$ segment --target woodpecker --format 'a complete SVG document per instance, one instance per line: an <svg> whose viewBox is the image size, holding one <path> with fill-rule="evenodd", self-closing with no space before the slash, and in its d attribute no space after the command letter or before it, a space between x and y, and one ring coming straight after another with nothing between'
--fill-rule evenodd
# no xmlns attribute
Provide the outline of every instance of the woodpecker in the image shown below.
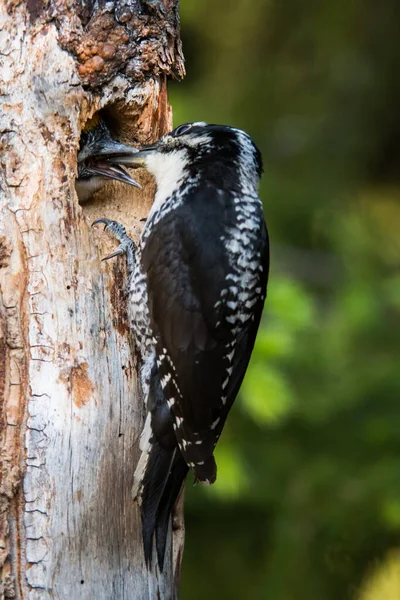
<svg viewBox="0 0 400 600"><path fill-rule="evenodd" d="M134 148L120 143L114 140L104 120L97 114L88 121L82 133L78 155L78 176L75 182L75 186L78 197L81 202L87 201L93 194L104 186L107 180L112 179L140 188L141 187L121 166L125 158L138 151ZM109 162L110 157L118 161L113 163Z"/></svg>
<svg viewBox="0 0 400 600"><path fill-rule="evenodd" d="M261 154L249 136L242 131L231 127L196 122L183 125L128 158L132 167L145 167L157 181L155 199L137 247L127 235L123 225L107 219L97 219L121 242L116 251L106 259L126 252L128 265L128 302L131 325L142 360L141 378L146 404L147 416L140 442L141 456L134 474L133 494L141 506L142 530L146 563L151 565L154 537L159 567L163 568L170 516L187 474L191 470L196 481L211 484L215 481L217 469L213 453L228 414L241 386L253 348L266 295L269 266L269 242L258 186L262 170Z"/></svg>

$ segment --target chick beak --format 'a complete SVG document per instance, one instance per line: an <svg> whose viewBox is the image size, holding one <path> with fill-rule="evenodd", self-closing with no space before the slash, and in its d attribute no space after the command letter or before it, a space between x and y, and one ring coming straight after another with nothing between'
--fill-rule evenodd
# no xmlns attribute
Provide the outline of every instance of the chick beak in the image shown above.
<svg viewBox="0 0 400 600"><path fill-rule="evenodd" d="M103 177L120 181L141 189L141 185L134 180L121 166L121 164L131 164L127 162L128 158L137 154L138 150L130 146L124 145L110 138L102 141L96 147L90 156L85 156L83 152L78 153L78 162L85 160L89 161L88 167L92 173Z"/></svg>
<svg viewBox="0 0 400 600"><path fill-rule="evenodd" d="M111 164L109 160L106 158L102 161L97 161L90 165L90 171L94 174L107 178L122 182L141 189L142 186L137 182L118 164Z"/></svg>

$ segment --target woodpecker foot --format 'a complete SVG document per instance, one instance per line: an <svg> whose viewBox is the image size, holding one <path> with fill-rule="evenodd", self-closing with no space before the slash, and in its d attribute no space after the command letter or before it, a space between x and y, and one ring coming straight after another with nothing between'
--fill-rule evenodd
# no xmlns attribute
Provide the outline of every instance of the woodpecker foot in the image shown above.
<svg viewBox="0 0 400 600"><path fill-rule="evenodd" d="M117 221L113 221L106 218L101 218L96 220L92 224L92 226L101 223L105 224L104 230L110 231L120 243L115 251L102 259L102 261L108 260L117 256L125 254L127 255L128 269L132 270L135 262L134 258L135 254L136 246L132 239L127 235L125 227Z"/></svg>

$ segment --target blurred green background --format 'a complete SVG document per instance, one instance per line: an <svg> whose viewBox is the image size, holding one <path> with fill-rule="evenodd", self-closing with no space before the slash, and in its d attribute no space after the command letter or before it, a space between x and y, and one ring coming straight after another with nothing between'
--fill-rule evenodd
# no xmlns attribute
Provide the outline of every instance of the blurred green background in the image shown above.
<svg viewBox="0 0 400 600"><path fill-rule="evenodd" d="M400 57L398 0L337 0L300 2L296 0L184 0L181 4L182 35L188 75L183 83L170 82L170 94L175 124L196 120L235 125L248 131L263 152L265 172L260 189L271 239L272 269L264 318L248 373L217 449L218 481L210 488L187 486L186 518L187 532L181 595L182 600L305 600L400 600L400 234Z"/></svg>

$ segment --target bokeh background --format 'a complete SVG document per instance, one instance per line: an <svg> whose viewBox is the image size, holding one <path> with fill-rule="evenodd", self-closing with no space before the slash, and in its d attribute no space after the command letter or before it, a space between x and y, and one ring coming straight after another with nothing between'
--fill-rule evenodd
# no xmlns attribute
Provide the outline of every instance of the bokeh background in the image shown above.
<svg viewBox="0 0 400 600"><path fill-rule="evenodd" d="M182 0L181 7L182 34L187 71L185 82L169 84L175 124L196 120L235 125L248 131L263 152L265 170L261 190L272 245L272 270L264 318L248 373L217 449L218 481L210 488L187 486L186 518L187 530L181 600L348 600L400 600L400 83L399 0L333 0L300 2L296 0Z"/></svg>

